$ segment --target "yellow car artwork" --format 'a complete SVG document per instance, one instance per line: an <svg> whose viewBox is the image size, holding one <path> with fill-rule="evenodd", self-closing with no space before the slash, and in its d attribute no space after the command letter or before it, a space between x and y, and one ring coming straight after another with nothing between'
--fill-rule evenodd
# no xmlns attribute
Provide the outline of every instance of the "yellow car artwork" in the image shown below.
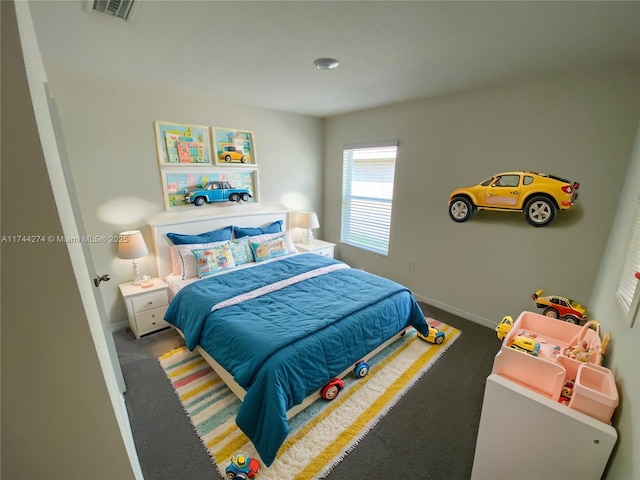
<svg viewBox="0 0 640 480"><path fill-rule="evenodd" d="M229 162L233 161L238 160L242 163L245 163L251 161L251 156L241 150L238 150L235 146L231 145L223 145L222 150L219 154L219 159L222 161Z"/></svg>
<svg viewBox="0 0 640 480"><path fill-rule="evenodd" d="M449 215L452 220L459 223L467 221L476 210L513 211L524 212L525 219L531 226L538 227L548 225L554 218L558 210L565 210L574 205L578 197L579 183L574 182L552 175L527 171L513 171L494 175L475 185L456 189L449 195Z"/></svg>

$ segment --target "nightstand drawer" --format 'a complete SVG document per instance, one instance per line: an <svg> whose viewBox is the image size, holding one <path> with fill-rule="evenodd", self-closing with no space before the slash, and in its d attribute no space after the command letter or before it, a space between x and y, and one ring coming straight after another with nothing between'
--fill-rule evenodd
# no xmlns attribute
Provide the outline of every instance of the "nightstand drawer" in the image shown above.
<svg viewBox="0 0 640 480"><path fill-rule="evenodd" d="M169 327L171 325L164 320L164 316L168 308L168 304L163 306L142 312L135 315L135 319L138 331L138 335L142 335L165 327Z"/></svg>
<svg viewBox="0 0 640 480"><path fill-rule="evenodd" d="M168 298L166 290L159 291L139 296L132 299L132 303L133 309L135 313L143 312L149 310L168 305Z"/></svg>
<svg viewBox="0 0 640 480"><path fill-rule="evenodd" d="M334 256L334 247L332 246L330 247L326 247L321 249L313 250L313 253L323 256L333 258Z"/></svg>

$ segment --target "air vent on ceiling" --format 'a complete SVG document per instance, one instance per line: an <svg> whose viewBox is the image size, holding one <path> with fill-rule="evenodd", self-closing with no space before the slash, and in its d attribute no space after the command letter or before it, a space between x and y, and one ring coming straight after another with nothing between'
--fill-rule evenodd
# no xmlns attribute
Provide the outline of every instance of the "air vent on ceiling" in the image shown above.
<svg viewBox="0 0 640 480"><path fill-rule="evenodd" d="M133 10L134 0L93 0L93 10L107 14L127 20L132 16Z"/></svg>

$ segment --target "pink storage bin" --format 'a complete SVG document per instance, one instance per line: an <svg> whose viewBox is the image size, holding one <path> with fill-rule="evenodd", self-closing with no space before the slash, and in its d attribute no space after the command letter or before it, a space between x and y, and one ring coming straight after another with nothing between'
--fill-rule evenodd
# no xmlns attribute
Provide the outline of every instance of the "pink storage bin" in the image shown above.
<svg viewBox="0 0 640 480"><path fill-rule="evenodd" d="M532 390L551 399L556 400L559 398L566 374L564 369L558 364L503 346L495 358L492 372Z"/></svg>
<svg viewBox="0 0 640 480"><path fill-rule="evenodd" d="M587 341L589 347L597 353L592 356L590 362L600 362L600 337L596 332L590 329L532 312L524 311L518 317L509 333L504 339L501 349L495 358L492 373L498 374L532 390L554 400L559 400L564 382L576 378L578 368L582 363L562 355L565 349L574 344L578 339ZM515 338L522 331L533 336L541 345L538 356L533 356L510 348Z"/></svg>
<svg viewBox="0 0 640 480"><path fill-rule="evenodd" d="M609 424L614 411L618 405L619 399L614 377L612 372L607 368L587 363L583 363L578 367L576 379L574 386L573 394L569 403L569 408L577 410L605 423Z"/></svg>

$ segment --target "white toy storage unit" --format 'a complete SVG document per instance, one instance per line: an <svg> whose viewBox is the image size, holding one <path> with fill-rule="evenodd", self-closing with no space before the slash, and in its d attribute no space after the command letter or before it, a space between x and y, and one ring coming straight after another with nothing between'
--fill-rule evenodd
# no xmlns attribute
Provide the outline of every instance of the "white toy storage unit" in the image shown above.
<svg viewBox="0 0 640 480"><path fill-rule="evenodd" d="M530 312L523 312L516 321L495 358L492 372L487 379L473 465L472 480L492 479L600 479L617 439L617 432L610 424L611 416L618 404L618 394L612 372L601 366L602 347L599 334L587 325L583 327ZM537 357L510 347L518 335L530 336L540 343ZM585 345L591 357L584 363L564 354L576 344ZM564 404L560 402L564 386L573 384L573 394Z"/></svg>

